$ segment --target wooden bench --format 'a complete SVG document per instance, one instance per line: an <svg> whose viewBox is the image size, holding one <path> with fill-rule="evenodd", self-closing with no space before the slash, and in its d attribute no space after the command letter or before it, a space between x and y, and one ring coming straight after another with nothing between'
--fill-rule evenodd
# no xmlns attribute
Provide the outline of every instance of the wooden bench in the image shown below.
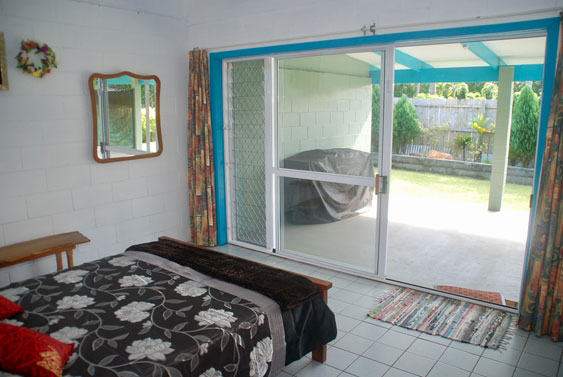
<svg viewBox="0 0 563 377"><path fill-rule="evenodd" d="M33 260L54 254L56 254L57 264L57 268L59 271L63 269L62 252L66 252L68 267L74 267L73 256L73 251L78 244L89 242L91 241L77 230L73 232L65 233L45 237L5 246L0 248L0 268L6 267L24 262Z"/></svg>

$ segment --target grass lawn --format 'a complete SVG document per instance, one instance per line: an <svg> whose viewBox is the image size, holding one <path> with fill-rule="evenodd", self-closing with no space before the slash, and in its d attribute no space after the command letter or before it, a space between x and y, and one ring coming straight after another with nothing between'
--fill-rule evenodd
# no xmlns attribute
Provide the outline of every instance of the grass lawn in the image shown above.
<svg viewBox="0 0 563 377"><path fill-rule="evenodd" d="M478 203L488 203L490 184L488 180L421 172L412 171L397 169L393 169L391 175L391 195L395 194L408 195L422 199L441 199L450 201L454 201ZM505 192L503 202L503 209L529 211L529 203L532 186L507 183L505 187Z"/></svg>

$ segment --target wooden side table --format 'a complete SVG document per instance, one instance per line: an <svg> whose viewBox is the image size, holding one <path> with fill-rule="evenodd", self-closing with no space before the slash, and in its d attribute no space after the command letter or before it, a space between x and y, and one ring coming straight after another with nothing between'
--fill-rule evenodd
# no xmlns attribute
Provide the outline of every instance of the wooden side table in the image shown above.
<svg viewBox="0 0 563 377"><path fill-rule="evenodd" d="M73 251L78 244L89 242L91 241L77 230L73 232L65 233L45 237L5 246L0 248L0 268L6 267L28 261L33 260L54 254L56 254L57 264L57 268L59 271L63 269L62 252L66 252L68 267L73 267Z"/></svg>

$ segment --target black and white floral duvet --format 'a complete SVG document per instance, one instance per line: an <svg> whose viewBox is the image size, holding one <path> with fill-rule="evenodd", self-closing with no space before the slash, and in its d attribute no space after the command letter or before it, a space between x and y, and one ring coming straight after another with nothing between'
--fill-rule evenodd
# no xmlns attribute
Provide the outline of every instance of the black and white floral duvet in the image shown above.
<svg viewBox="0 0 563 377"><path fill-rule="evenodd" d="M147 376L196 376L200 377L245 376L260 377L268 375L283 366L283 346L283 327L280 322L279 307L268 302L252 298L246 290L239 291L228 284L205 276L184 267L171 268L169 262L157 263L158 257L140 258L132 252L83 264L62 272L41 276L8 286L0 294L22 306L26 310L6 322L35 329L66 343L76 343L76 349L64 368L64 376L117 376L124 377Z"/></svg>

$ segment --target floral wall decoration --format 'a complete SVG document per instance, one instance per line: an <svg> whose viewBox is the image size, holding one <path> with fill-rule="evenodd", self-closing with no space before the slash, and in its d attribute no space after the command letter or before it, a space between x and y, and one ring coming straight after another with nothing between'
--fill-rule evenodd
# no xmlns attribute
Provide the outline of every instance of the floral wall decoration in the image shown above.
<svg viewBox="0 0 563 377"><path fill-rule="evenodd" d="M20 50L16 57L18 63L16 67L21 69L25 72L31 74L36 77L41 78L50 73L52 69L57 67L56 56L55 52L46 44L31 40L23 41L22 39ZM41 67L37 66L30 58L30 52L37 54L43 54L43 57L40 59L41 63Z"/></svg>

